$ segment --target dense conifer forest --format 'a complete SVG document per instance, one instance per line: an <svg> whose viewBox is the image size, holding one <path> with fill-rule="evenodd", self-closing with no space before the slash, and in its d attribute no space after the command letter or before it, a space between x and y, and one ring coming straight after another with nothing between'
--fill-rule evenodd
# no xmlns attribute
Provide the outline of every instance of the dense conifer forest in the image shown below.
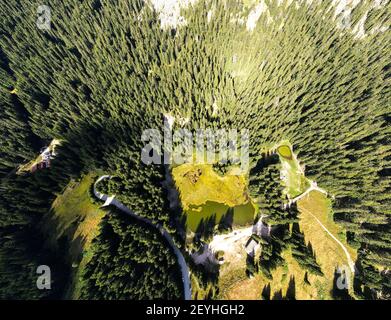
<svg viewBox="0 0 391 320"><path fill-rule="evenodd" d="M166 227L179 247L185 246L177 212L169 206L167 192L163 186L166 170L164 165L146 165L141 162L142 131L149 128L163 129L163 114L169 113L178 118L189 118L183 128L248 128L250 133L250 193L260 199L261 208L270 215L268 223L279 226L267 244L257 267L267 275L280 260L279 253L287 244L296 249L294 257L309 273L322 274L311 249L306 246L298 226L296 209L281 210L283 199L278 182L279 162L264 156L267 148L285 139L289 140L305 169L306 177L314 180L332 195L334 220L346 230L349 244L357 249L355 288L357 296L368 299L389 298L391 294L391 179L390 113L391 109L390 71L390 1L361 1L350 13L350 27L339 27L332 0L312 1L264 0L267 9L259 18L254 29L248 30L246 20L250 10L242 1L196 1L192 7L182 12L187 24L173 28L162 28L159 15L146 0L130 0L45 1L51 9L51 27L48 31L37 28L37 9L42 1L0 0L0 237L0 299L39 299L62 298L71 266L56 252L46 245L47 236L40 227L43 217L50 209L55 197L63 192L70 180L91 172L103 172L115 177L100 186L107 194L116 194L119 200L138 214ZM100 224L100 234L93 242L93 255L84 272L81 299L148 299L157 298L180 299L183 293L176 259L160 235L142 224L133 222L112 209ZM49 169L19 174L17 168L36 157L54 138L61 140ZM43 264L52 266L53 291L36 290L36 267ZM364 27L365 37L358 34ZM367 19L360 25L363 15Z"/></svg>

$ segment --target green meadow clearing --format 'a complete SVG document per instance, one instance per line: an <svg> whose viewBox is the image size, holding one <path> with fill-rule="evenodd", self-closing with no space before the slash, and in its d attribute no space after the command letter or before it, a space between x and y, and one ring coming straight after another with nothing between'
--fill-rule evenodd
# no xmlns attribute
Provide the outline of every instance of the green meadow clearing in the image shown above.
<svg viewBox="0 0 391 320"><path fill-rule="evenodd" d="M285 193L290 199L297 197L310 187L310 184L308 180L305 176L304 172L299 163L293 151L293 148L289 141L282 141L275 149L279 156L282 168L281 167L282 182L285 187Z"/></svg>
<svg viewBox="0 0 391 320"><path fill-rule="evenodd" d="M223 176L217 173L210 164L188 164L178 165L172 168L172 175L179 193L182 206L187 218L187 228L192 231L196 231L201 221L205 221L210 219L214 220L214 224L218 224L222 218L231 207L233 210L233 225L240 226L244 226L252 223L257 212L257 207L254 202L250 197L247 189L248 183L246 175L240 172L233 167ZM303 193L310 185L302 170L289 141L283 141L270 149L278 153L281 163L282 183L285 187L284 193L290 198L293 198Z"/></svg>
<svg viewBox="0 0 391 320"><path fill-rule="evenodd" d="M180 195L182 206L187 216L187 228L194 232L202 220L211 219L215 216L216 225L221 220L222 216L226 214L229 208L233 208L233 224L238 225L246 225L253 222L256 211L255 207L251 200L247 191L247 181L244 175L233 174L234 170L229 171L226 175L221 176L213 170L212 165L200 164L195 165L189 164L183 164L172 169L172 173L175 183Z"/></svg>

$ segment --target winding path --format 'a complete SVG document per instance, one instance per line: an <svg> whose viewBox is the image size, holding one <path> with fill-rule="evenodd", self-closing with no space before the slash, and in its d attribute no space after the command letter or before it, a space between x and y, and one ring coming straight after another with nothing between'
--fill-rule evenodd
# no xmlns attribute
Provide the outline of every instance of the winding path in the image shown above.
<svg viewBox="0 0 391 320"><path fill-rule="evenodd" d="M98 178L94 184L93 192L96 197L101 200L105 201L104 206L112 205L116 207L128 215L140 221L141 221L158 230L161 235L166 239L173 250L177 258L178 263L180 267L182 275L182 279L184 291L184 300L191 300L191 291L190 276L188 268L184 257L182 253L179 249L175 244L172 238L168 232L164 229L162 225L154 223L148 219L140 216L135 213L115 198L115 196L109 196L101 193L96 190L96 185L103 180L112 178L108 175L105 175Z"/></svg>
<svg viewBox="0 0 391 320"><path fill-rule="evenodd" d="M348 251L341 241L340 241L325 227L317 217L308 210L303 208L300 209L311 215L318 223L328 234L331 237L340 245L344 252L347 258L348 264L350 269L353 274L355 273L355 265Z"/></svg>
<svg viewBox="0 0 391 320"><path fill-rule="evenodd" d="M334 240L339 244L343 250L347 258L348 264L350 269L353 274L355 273L355 265L348 251L341 241L339 241L321 222L316 216L306 209L302 208L301 210L302 210L311 215L318 223L327 233ZM325 190L319 187L318 187L316 182L310 180L310 186L305 192L298 196L290 200L288 206L292 205L291 204L296 202L301 199L312 191L317 191L322 193L326 195L327 197L328 193ZM304 172L300 166L301 172L302 173L304 174ZM297 158L294 159L297 161Z"/></svg>
<svg viewBox="0 0 391 320"><path fill-rule="evenodd" d="M343 250L347 258L348 264L351 271L354 275L355 269L355 265L348 251L342 242L341 242L325 227L317 217L308 210L304 208L300 209L311 215L318 223L327 233L334 240L339 244ZM317 186L317 183L313 181L310 181L310 186L305 192L298 196L293 199L290 200L288 205L292 205L291 204L296 202L301 199L312 191L317 191L322 193L326 195L327 197L328 193L325 190Z"/></svg>
<svg viewBox="0 0 391 320"><path fill-rule="evenodd" d="M318 191L326 195L327 197L328 193L325 190L317 186L317 183L313 181L310 181L310 186L305 192L298 196L294 198L289 201L289 205L296 202L302 198L307 195L312 191Z"/></svg>

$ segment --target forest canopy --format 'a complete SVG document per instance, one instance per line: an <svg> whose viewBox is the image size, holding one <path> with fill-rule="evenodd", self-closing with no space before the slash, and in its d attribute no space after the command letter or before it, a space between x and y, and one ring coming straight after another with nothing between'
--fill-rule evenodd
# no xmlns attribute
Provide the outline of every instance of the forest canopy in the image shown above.
<svg viewBox="0 0 391 320"><path fill-rule="evenodd" d="M62 297L70 266L55 252L45 245L46 233L38 226L57 195L62 193L69 182L91 172L103 172L114 177L101 187L139 215L161 224L172 234L178 246L183 249L184 241L177 212L171 207L163 183L167 177L165 165L144 165L140 159L143 143L141 136L144 129L157 128L163 132L164 113L186 122L175 121L174 128L248 129L250 133L250 191L263 200L263 209L274 213L273 223L284 226L281 233L264 248L282 248L287 224L296 224L295 212L280 211L281 191L277 183L279 163L266 157L265 150L285 140L289 141L305 169L306 177L315 181L332 195L334 220L346 230L348 242L358 250L356 289L363 297L372 299L390 297L391 229L390 62L390 1L361 1L340 13L334 1L266 0L262 1L200 0L180 12L182 24L173 26L162 23L162 13L153 6L153 1L133 0L45 1L50 10L50 28L42 29L37 26L39 1L0 0L0 180L0 299L34 299ZM182 298L175 258L159 236L142 224L135 224L115 213L102 219L101 232L94 242L95 254L85 270L82 298L103 299ZM31 161L54 139L62 140L49 169L17 174L18 167ZM36 265L52 264L55 290L45 292L35 289ZM322 273L310 253L299 261L314 273ZM303 248L302 235L295 225L292 242L296 248ZM148 250L161 253L164 257L142 255ZM347 25L339 23L347 11L349 19ZM264 171L254 170L260 163ZM266 269L272 264L265 260Z"/></svg>

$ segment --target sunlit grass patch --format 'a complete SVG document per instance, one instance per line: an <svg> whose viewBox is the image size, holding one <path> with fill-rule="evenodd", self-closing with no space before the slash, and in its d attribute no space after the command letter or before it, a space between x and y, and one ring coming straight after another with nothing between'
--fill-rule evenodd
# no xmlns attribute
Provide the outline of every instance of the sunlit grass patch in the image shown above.
<svg viewBox="0 0 391 320"><path fill-rule="evenodd" d="M317 283L322 288L327 287L325 278L320 276L310 274L298 264L296 260L293 258L290 250L285 250L282 255L286 263L271 271L273 279L268 279L261 273L256 274L251 279L245 276L244 270L240 270L242 275L235 280L228 278L220 282L226 286L220 298L225 299L237 299L260 300L279 299L287 297L288 287L291 291L291 297L300 300L327 299L331 299L330 291L325 290L319 291L319 286L314 285ZM305 278L309 279L309 284L305 282ZM231 285L227 288L227 282Z"/></svg>
<svg viewBox="0 0 391 320"><path fill-rule="evenodd" d="M306 242L310 242L315 253L317 261L321 268L327 281L328 288L331 290L333 282L335 269L339 267L348 268L348 260L345 253L342 248L320 225L313 216L314 216L345 246L354 262L357 258L357 252L347 244L345 233L341 227L336 224L333 220L331 212L331 204L329 199L323 194L317 191L312 191L309 195L299 200L298 207L300 214L300 227L304 234Z"/></svg>
<svg viewBox="0 0 391 320"><path fill-rule="evenodd" d="M309 226L313 226L318 225L314 219L307 219L306 212L310 212L319 219L324 226L339 240L344 244L352 258L354 261L357 257L357 251L351 247L347 244L346 237L346 233L343 228L336 223L333 219L332 209L331 205L331 201L323 193L316 191L311 191L308 196L303 198L298 201L298 208L300 213L301 223L304 229L307 220L312 220L306 224ZM309 237L311 236L311 232L304 233ZM343 255L343 259L346 260L344 253ZM314 237L319 235L317 233Z"/></svg>
<svg viewBox="0 0 391 320"><path fill-rule="evenodd" d="M201 165L183 164L172 169L172 173L176 186L179 191L181 203L184 210L187 214L187 225L193 231L195 231L200 221L216 216L216 224L220 221L221 217L226 213L229 208L234 208L234 215L233 220L234 224L242 225L253 222L255 210L247 191L247 182L245 176L233 174L229 172L224 176L221 176L214 171L211 165Z"/></svg>
<svg viewBox="0 0 391 320"><path fill-rule="evenodd" d="M310 184L308 180L305 176L303 169L301 168L298 160L294 154L291 145L288 141L284 141L278 145L275 150L276 150L279 156L282 165L281 172L281 177L283 184L285 187L284 193L288 195L291 199L301 194L306 191L306 189L310 187Z"/></svg>
<svg viewBox="0 0 391 320"><path fill-rule="evenodd" d="M319 264L323 273L323 276L311 273L300 265L292 255L292 251L290 247L282 253L285 263L271 271L272 276L272 280L267 279L262 273L255 274L253 278L246 277L243 267L236 265L221 266L221 278L219 283L221 292L219 298L226 299L264 299L263 294L267 293L267 298L274 299L285 298L289 287L294 283L294 287L295 299L301 300L306 299L317 299L321 300L333 299L332 292L335 279L335 269L339 267L347 266L347 259L344 252L337 242L328 235L317 222L308 212L309 211L317 217L329 230L332 234L336 237L345 245L353 260L358 256L355 250L347 245L343 236L341 236L343 230L332 219L330 200L323 194L317 191L313 191L299 201L300 221L299 223L300 229L304 234L305 244L310 243L314 251L317 263ZM224 271L227 270L236 275L237 279L233 279ZM242 262L245 256L245 252L243 252Z"/></svg>
<svg viewBox="0 0 391 320"><path fill-rule="evenodd" d="M94 181L94 176L90 174L82 178L80 182L74 181L70 182L63 194L59 195L54 202L51 211L46 218L43 227L50 236L48 240L50 246L60 250L69 249L65 252L67 256L66 260L73 269L71 282L68 288L66 298L77 298L80 287L79 277L82 270L90 258L89 250L92 239L99 233L98 226L105 213L103 210L99 209L98 205L92 203L89 194L89 190Z"/></svg>
<svg viewBox="0 0 391 320"><path fill-rule="evenodd" d="M292 158L292 152L290 147L286 145L282 145L277 148L277 153L278 151L279 155L287 159L291 160Z"/></svg>

